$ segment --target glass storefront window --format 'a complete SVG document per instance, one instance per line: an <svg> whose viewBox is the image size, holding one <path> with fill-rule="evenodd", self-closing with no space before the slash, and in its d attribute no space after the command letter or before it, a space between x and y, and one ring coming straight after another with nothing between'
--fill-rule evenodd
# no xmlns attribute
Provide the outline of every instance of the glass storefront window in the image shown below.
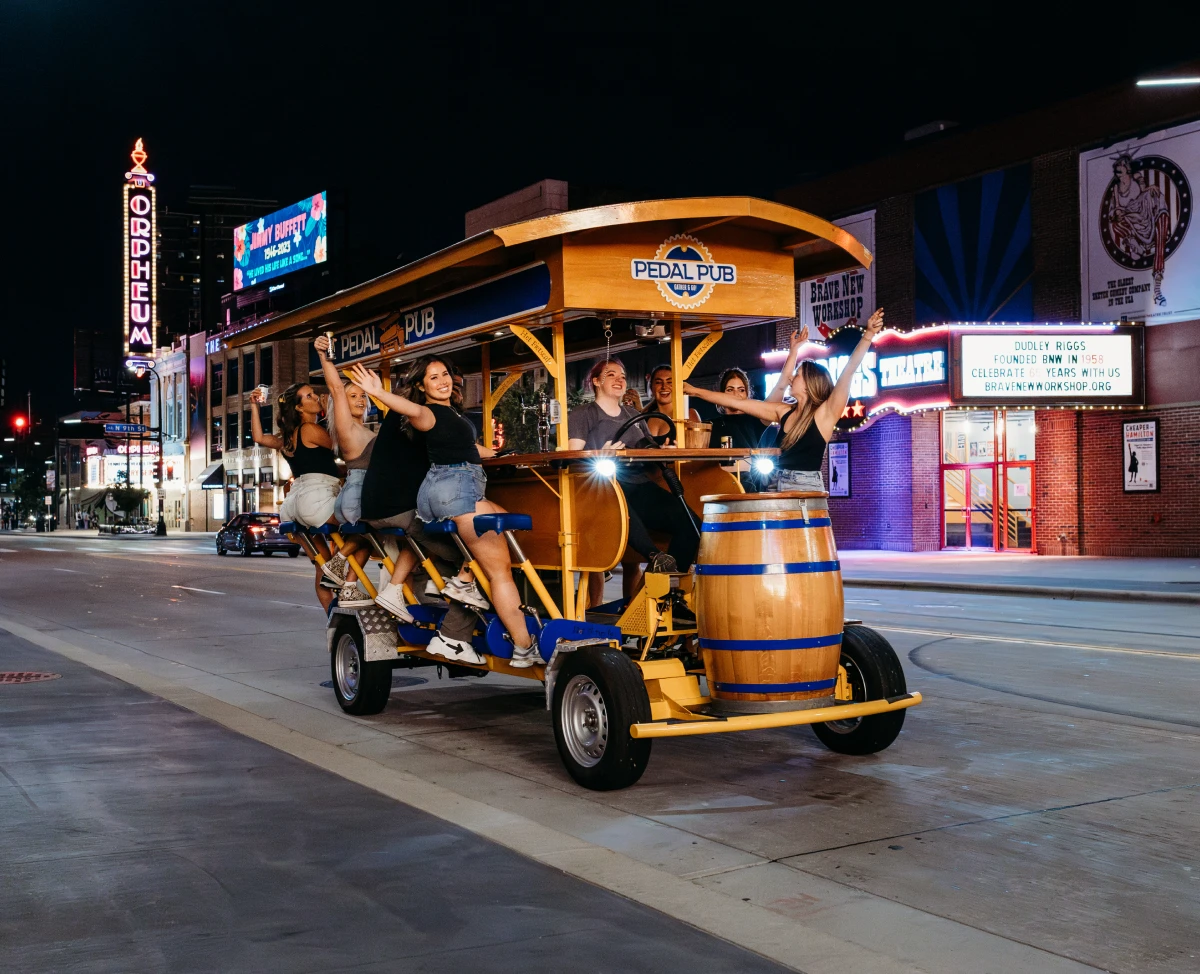
<svg viewBox="0 0 1200 974"><path fill-rule="evenodd" d="M946 410L943 414L943 464L961 464L994 461L995 415L992 410Z"/></svg>
<svg viewBox="0 0 1200 974"><path fill-rule="evenodd" d="M1006 445L1006 462L1031 462L1035 460L1035 438L1036 430L1034 410L1008 410L1003 412L1005 426L1003 431Z"/></svg>

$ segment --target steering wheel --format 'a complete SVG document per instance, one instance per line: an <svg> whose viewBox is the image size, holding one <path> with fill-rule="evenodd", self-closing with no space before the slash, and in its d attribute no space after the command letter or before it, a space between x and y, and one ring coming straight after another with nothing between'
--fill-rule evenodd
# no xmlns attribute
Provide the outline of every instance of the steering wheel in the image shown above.
<svg viewBox="0 0 1200 974"><path fill-rule="evenodd" d="M644 421L649 418L659 418L665 421L673 427L675 421L670 417L658 411L652 411L643 413L631 418L624 423L610 439L614 443L622 440L623 434L638 423ZM644 442L647 438L645 435L639 437L638 443Z"/></svg>
<svg viewBox="0 0 1200 974"><path fill-rule="evenodd" d="M700 535L700 526L696 523L695 516L688 506L684 494L682 485L673 468L669 463L660 461L652 461L657 463L670 492L681 502L698 539ZM658 411L649 411L641 414L626 421L611 438L613 442L620 441L624 433L638 423L650 418L660 418L674 428L674 419ZM648 437L640 435L638 443L644 442Z"/></svg>

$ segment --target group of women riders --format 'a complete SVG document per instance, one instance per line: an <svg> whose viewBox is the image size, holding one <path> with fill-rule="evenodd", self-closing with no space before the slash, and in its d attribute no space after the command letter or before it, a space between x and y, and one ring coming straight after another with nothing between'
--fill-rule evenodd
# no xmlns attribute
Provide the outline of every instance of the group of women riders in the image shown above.
<svg viewBox="0 0 1200 974"><path fill-rule="evenodd" d="M398 390L386 391L378 374L356 364L345 382L328 356L329 339L322 336L315 341L330 394L327 406L311 384L292 385L278 400L278 433L263 431L256 398L251 416L254 442L283 452L295 478L280 511L281 518L312 527L363 522L371 528L399 527L448 562L459 560L443 534L422 531L424 526L449 519L490 584L491 605L515 645L511 665L522 668L542 661L525 622L505 540L498 532L475 533L474 515L503 512L486 497L486 478L480 459L495 455L461 411L461 380L450 361L432 354L413 362ZM759 446L766 427L777 424L773 442L781 451L767 490L823 491L820 469L827 445L849 397L850 381L884 323L882 308L867 321L862 338L834 384L828 371L813 361L796 362L808 329L795 333L779 381L765 401L753 400L745 371L727 369L714 392L684 383L683 392L720 407L713 446L727 435L738 449ZM613 358L597 362L586 375L595 399L569 412L569 450L601 450L672 444L672 425L633 406L623 365ZM621 465L617 473L629 510L628 547L655 572L687 571L699 550L696 532L683 505L637 464ZM403 594L404 585L417 563L409 547L400 546L392 576L373 600L360 592L351 559L361 568L370 556L368 543L351 534L339 553L332 553L316 540L324 560L317 570L317 596L327 611L335 599L343 609L377 605L403 621L413 621ZM465 564L441 591L452 607L428 651L454 662L483 663L469 641L475 611L490 607ZM669 367L660 367L651 374L648 413L669 413L673 381ZM376 434L363 424L370 396L388 409ZM657 549L651 531L669 536L668 551ZM590 593L593 605L601 600L602 585ZM345 468L344 482L334 458L340 456ZM333 422L319 422L326 407Z"/></svg>

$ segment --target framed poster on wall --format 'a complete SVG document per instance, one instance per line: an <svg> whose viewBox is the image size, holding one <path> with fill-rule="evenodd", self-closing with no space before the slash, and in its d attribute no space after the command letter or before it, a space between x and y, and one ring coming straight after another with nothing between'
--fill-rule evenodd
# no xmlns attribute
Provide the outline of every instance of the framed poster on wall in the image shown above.
<svg viewBox="0 0 1200 974"><path fill-rule="evenodd" d="M848 441L834 442L828 443L829 497L851 497L850 445Z"/></svg>
<svg viewBox="0 0 1200 974"><path fill-rule="evenodd" d="M1123 490L1128 493L1159 492L1158 465L1158 419L1147 419L1122 423L1122 445Z"/></svg>

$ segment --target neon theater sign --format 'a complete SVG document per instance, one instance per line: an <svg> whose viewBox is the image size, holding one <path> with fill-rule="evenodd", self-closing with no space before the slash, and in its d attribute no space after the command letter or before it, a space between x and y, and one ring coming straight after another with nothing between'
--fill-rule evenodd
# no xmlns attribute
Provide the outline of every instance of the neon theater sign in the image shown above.
<svg viewBox="0 0 1200 974"><path fill-rule="evenodd" d="M156 337L156 202L153 184L155 176L146 170L144 165L148 156L139 137L131 154L134 165L125 175L126 182L123 187L122 230L124 241L124 344L127 367L144 369L153 366Z"/></svg>
<svg viewBox="0 0 1200 974"><path fill-rule="evenodd" d="M856 430L886 411L909 413L924 409L943 408L950 403L950 386L947 326L940 325L908 332L886 329L878 336L851 379L849 400L837 425L841 431ZM835 383L842 375L856 346L862 338L862 330L856 325L848 324L831 333L825 343L808 342L800 350L800 359L811 359L826 369ZM765 364L781 363L787 353L776 351L763 354ZM767 375L767 389L772 388L776 375Z"/></svg>

